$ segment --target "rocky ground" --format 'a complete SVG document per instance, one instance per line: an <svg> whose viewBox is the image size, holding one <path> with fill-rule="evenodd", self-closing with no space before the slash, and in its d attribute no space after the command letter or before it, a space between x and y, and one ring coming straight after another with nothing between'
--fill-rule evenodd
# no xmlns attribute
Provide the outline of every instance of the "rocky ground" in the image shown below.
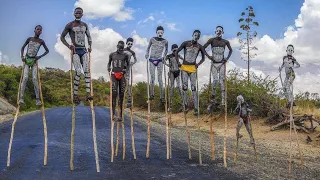
<svg viewBox="0 0 320 180"><path fill-rule="evenodd" d="M236 128L237 118L231 115L228 119L227 142L227 169L249 179L286 179L290 178L289 169L290 136L289 129L285 130L270 131L270 126L264 124L263 120L253 118L252 123L253 131L256 142L256 146L258 154L258 161L256 161L253 148L250 144L248 136L244 126L240 131L244 136L240 141L239 145L238 158L234 162L234 155L236 147L235 128ZM307 135L299 132L298 135L299 143L302 153L303 166L301 166L300 157L295 134L292 134L292 179L320 179L320 139L312 136L313 141L307 144L305 140ZM188 125L191 131L191 143L193 147L198 148L199 137L202 141L202 153L211 158L211 146L209 133L210 121L210 117L206 116L201 117L201 132L197 131L196 117L189 113L188 116ZM204 164L209 164L213 163L223 167L223 149L224 127L224 117L213 120L215 148L215 160L208 159L204 159ZM184 118L183 113L172 115L173 126L172 131L172 138L187 142L186 141ZM150 132L165 135L165 118L164 113L152 113L152 121L151 126L155 127L156 132ZM146 123L146 111L135 110L134 114L139 117L139 121ZM197 151L192 151L193 158L197 158ZM187 143L186 145L186 158L187 156ZM174 150L174 143L172 146Z"/></svg>

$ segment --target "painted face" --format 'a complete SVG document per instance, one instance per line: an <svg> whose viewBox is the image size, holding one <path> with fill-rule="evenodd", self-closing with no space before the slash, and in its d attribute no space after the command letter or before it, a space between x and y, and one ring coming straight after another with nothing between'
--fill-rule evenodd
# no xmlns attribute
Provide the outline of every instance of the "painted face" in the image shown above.
<svg viewBox="0 0 320 180"><path fill-rule="evenodd" d="M195 32L193 35L193 41L198 41L200 38L200 33L199 32Z"/></svg>
<svg viewBox="0 0 320 180"><path fill-rule="evenodd" d="M123 52L124 50L124 44L119 43L117 46L117 51L119 52Z"/></svg>
<svg viewBox="0 0 320 180"><path fill-rule="evenodd" d="M42 32L42 27L39 26L38 25L34 31L35 35L40 36L40 35Z"/></svg>
<svg viewBox="0 0 320 180"><path fill-rule="evenodd" d="M158 38L162 38L163 37L164 31L162 30L158 30L156 33Z"/></svg>
<svg viewBox="0 0 320 180"><path fill-rule="evenodd" d="M288 46L287 49L287 55L292 55L294 52L294 48L292 46Z"/></svg>
<svg viewBox="0 0 320 180"><path fill-rule="evenodd" d="M237 96L237 99L238 103L243 103L244 101L244 99L242 95L238 95L240 96Z"/></svg>
<svg viewBox="0 0 320 180"><path fill-rule="evenodd" d="M174 52L179 48L174 48L173 47L172 52Z"/></svg>
<svg viewBox="0 0 320 180"><path fill-rule="evenodd" d="M128 48L131 48L133 46L133 42L129 41L128 41L126 45L127 45Z"/></svg>
<svg viewBox="0 0 320 180"><path fill-rule="evenodd" d="M220 27L217 27L216 30L216 36L218 37L222 37L223 31L224 30Z"/></svg>
<svg viewBox="0 0 320 180"><path fill-rule="evenodd" d="M74 16L76 20L81 20L81 19L83 15L83 11L80 9L76 9L74 12Z"/></svg>

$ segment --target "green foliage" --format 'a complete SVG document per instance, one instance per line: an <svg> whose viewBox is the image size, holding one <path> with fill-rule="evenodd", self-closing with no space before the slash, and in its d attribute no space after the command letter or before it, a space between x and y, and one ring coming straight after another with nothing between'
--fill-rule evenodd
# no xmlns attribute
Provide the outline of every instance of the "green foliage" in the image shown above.
<svg viewBox="0 0 320 180"><path fill-rule="evenodd" d="M236 97L241 94L253 109L252 115L263 117L270 116L275 113L280 107L284 107L286 103L285 100L281 100L275 95L279 89L276 82L268 77L265 78L252 74L250 83L248 83L245 76L238 69L233 69L228 72L227 81L227 98L228 112L231 112L236 106ZM46 68L40 70L43 96L46 108L64 106L70 106L70 76L69 71L66 72L59 69ZM15 105L17 100L17 95L21 73L21 67L0 65L0 96L8 100L9 103ZM97 80L93 78L94 106L109 106L110 85L109 82L105 82L104 78L100 77ZM140 82L133 85L133 106L137 108L147 109L147 82ZM306 92L295 95L296 103L299 107L306 108L320 108L320 102L319 94ZM33 84L30 76L26 89L24 97L25 103L21 108L22 111L29 111L39 109L35 104L35 98ZM205 84L200 90L199 98L200 110L200 114L207 114L206 109L211 97L211 85ZM156 84L155 89L155 98L151 104L151 111L164 112L164 105L160 103L159 88ZM177 112L180 107L180 95L178 89L175 89L173 99L173 112ZM81 85L79 93L80 97L85 97L86 93L85 91L84 78L81 78ZM189 105L193 108L192 92L188 90L189 100ZM221 91L218 84L217 91L217 100L221 101ZM87 101L84 105L88 105Z"/></svg>
<svg viewBox="0 0 320 180"><path fill-rule="evenodd" d="M42 92L46 108L62 106L68 106L71 104L70 81L70 73L59 69L47 68L45 69L40 69L40 73ZM17 96L19 85L22 69L22 67L8 66L4 65L0 65L0 96L1 96L8 100L9 103L16 105L17 100ZM93 80L93 90L95 99L94 102L96 106L105 106L109 104L107 100L108 96L106 92L109 92L109 88L108 83L100 80ZM30 71L28 82L25 91L24 98L25 104L21 106L21 111L29 111L39 109L35 104L35 96L34 89L32 81L31 73ZM84 79L82 76L81 81L81 85L79 93L80 97L85 97L86 93L85 90ZM87 101L85 104L88 105Z"/></svg>

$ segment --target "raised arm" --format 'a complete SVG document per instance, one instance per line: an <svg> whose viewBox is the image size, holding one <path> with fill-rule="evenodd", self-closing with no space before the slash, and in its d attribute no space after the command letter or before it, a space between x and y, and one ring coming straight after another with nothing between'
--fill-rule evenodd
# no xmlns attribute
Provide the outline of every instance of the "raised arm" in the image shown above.
<svg viewBox="0 0 320 180"><path fill-rule="evenodd" d="M87 24L85 24L86 28L86 31L85 31L88 41L89 46L88 51L91 52L92 48L92 39L90 33L89 28Z"/></svg>
<svg viewBox="0 0 320 180"><path fill-rule="evenodd" d="M231 55L233 51L232 49L229 41L228 40L226 44L228 46L226 47L230 50L229 51L227 58L224 60L228 61L231 56Z"/></svg>
<svg viewBox="0 0 320 180"><path fill-rule="evenodd" d="M30 36L25 42L22 47L21 50L21 58L23 62L24 60L24 50L26 46L29 42L30 40Z"/></svg>
<svg viewBox="0 0 320 180"><path fill-rule="evenodd" d="M67 24L62 33L60 37L61 42L71 50L73 50L71 46L70 48L70 46L66 40L65 37L69 32L69 28L70 30L69 25L70 24Z"/></svg>
<svg viewBox="0 0 320 180"><path fill-rule="evenodd" d="M148 59L149 57L149 52L152 45L152 38L151 38L148 45L146 52L145 58Z"/></svg>
<svg viewBox="0 0 320 180"><path fill-rule="evenodd" d="M41 59L43 57L49 53L49 50L44 41L43 40L42 44L45 50L45 51L42 55L38 56L36 57L38 57L37 60Z"/></svg>

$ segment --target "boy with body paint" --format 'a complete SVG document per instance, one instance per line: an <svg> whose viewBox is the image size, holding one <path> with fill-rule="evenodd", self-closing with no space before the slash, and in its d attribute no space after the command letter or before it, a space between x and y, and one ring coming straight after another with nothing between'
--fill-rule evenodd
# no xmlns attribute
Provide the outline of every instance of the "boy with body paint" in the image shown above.
<svg viewBox="0 0 320 180"><path fill-rule="evenodd" d="M127 87L127 92L128 102L126 106L127 108L131 108L132 104L131 103L131 90L130 81L132 77L131 76L132 67L137 61L137 59L134 51L131 49L133 45L134 40L132 38L128 38L126 42L127 47L124 50L124 54L125 52L128 56L129 60L130 63L128 68L127 69L126 75ZM132 62L130 62L131 58L132 56L134 59L134 61Z"/></svg>
<svg viewBox="0 0 320 180"><path fill-rule="evenodd" d="M119 41L117 47L117 51L110 54L109 57L108 68L109 74L111 71L112 85L112 110L113 116L112 120L122 121L123 105L124 95L126 86L126 82L125 75L130 64L128 54L124 53L124 43L123 41ZM117 96L118 98L118 105L120 108L120 115L118 118L115 113L116 104ZM111 69L111 65L112 63L112 67Z"/></svg>
<svg viewBox="0 0 320 180"><path fill-rule="evenodd" d="M160 91L160 99L161 103L165 103L164 94L163 84L162 75L164 58L166 57L168 50L168 42L167 40L163 38L164 30L162 26L158 26L156 30L157 36L150 39L149 45L148 45L146 53L145 58L150 61L149 68L151 77L150 84L150 95L149 100L153 100L154 98L154 87L155 75L155 71L157 68L158 79Z"/></svg>
<svg viewBox="0 0 320 180"><path fill-rule="evenodd" d="M205 60L205 55L207 55L202 45L197 42L200 38L201 33L199 30L195 30L192 35L193 39L188 41L183 42L180 46L175 52L175 56L176 60L179 64L180 70L181 70L182 84L185 111L188 111L188 97L187 93L188 89L188 82L190 78L194 107L194 115L197 116L198 114L197 103L198 105L198 96L196 86L197 80L197 69ZM184 55L182 65L179 61L179 55L178 55L181 50L184 50ZM199 63L196 62L199 52L201 52L202 58ZM209 54L208 57L210 57Z"/></svg>
<svg viewBox="0 0 320 180"><path fill-rule="evenodd" d="M62 33L60 38L62 43L66 46L72 51L73 55L73 63L76 73L74 80L74 104L80 104L80 99L78 95L78 91L80 82L80 77L82 73L83 68L85 79L87 96L86 94L86 100L94 100L90 93L91 89L89 62L87 51L90 53L92 46L92 41L88 26L88 25L81 20L83 15L83 11L81 7L77 7L74 11L75 20L68 23ZM65 37L69 33L71 40L72 44L68 44ZM85 42L85 37L87 36L89 46L88 50L86 49Z"/></svg>
<svg viewBox="0 0 320 180"><path fill-rule="evenodd" d="M233 111L238 114L239 114L240 117L239 118L237 127L236 132L236 134L237 138L241 138L244 137L240 134L240 130L243 124L245 124L246 129L250 137L250 143L253 144L255 143L252 132L252 129L250 121L249 114L252 110L248 107L250 106L245 101L242 95L238 95L240 96L237 96L237 101L238 103L236 109Z"/></svg>
<svg viewBox="0 0 320 180"><path fill-rule="evenodd" d="M230 45L229 41L222 38L223 33L223 27L221 26L217 26L216 29L216 37L212 38L211 38L204 44L203 48L205 49L210 45L211 45L212 53L211 70L212 80L212 89L211 102L208 106L207 110L211 112L214 105L219 104L216 100L216 87L219 82L221 89L221 106L225 106L225 87L224 80L225 76L224 72L226 67L225 68L225 64L229 59L232 53L232 49ZM224 55L225 49L226 46L229 50L229 52L227 57L226 59Z"/></svg>
<svg viewBox="0 0 320 180"><path fill-rule="evenodd" d="M291 44L287 46L287 51L286 49L287 54L288 55L283 57L283 62L280 68L279 69L279 73L281 73L282 69L285 68L285 73L286 75L285 80L283 86L283 90L286 98L288 102L286 107L288 108L291 106L291 102L293 102L294 107L295 105L291 87L295 78L295 74L293 68L299 68L300 66L300 65L297 61L292 55L294 52L294 48Z"/></svg>
<svg viewBox="0 0 320 180"><path fill-rule="evenodd" d="M180 113L183 109L183 95L181 87L181 81L179 65L179 61L176 60L175 55L176 50L177 52L178 46L177 44L173 44L171 48L172 52L172 53L166 56L166 61L169 61L169 64L165 63L165 65L169 67L168 77L170 85L169 90L169 104L168 111L171 111L172 105L172 101L174 93L174 85L176 81L177 88L178 88L181 100L180 101L180 107L179 111ZM178 55L179 57L179 59L183 60L182 56Z"/></svg>
<svg viewBox="0 0 320 180"><path fill-rule="evenodd" d="M32 68L32 78L34 86L35 93L36 99L36 105L41 105L41 103L39 95L38 72L37 66L35 65L37 61L49 53L49 51L44 41L45 40L43 40L39 38L42 32L42 26L38 24L35 28L34 33L35 33L34 37L30 37L26 40L21 49L21 58L24 63L25 61L23 78L20 91L20 95L19 104L23 104L24 102L24 98L23 100L24 93L28 79L29 69ZM41 46L43 46L45 50L45 51L42 55L38 56L37 55L38 52ZM24 54L24 50L27 45L28 45L27 51L25 57Z"/></svg>

